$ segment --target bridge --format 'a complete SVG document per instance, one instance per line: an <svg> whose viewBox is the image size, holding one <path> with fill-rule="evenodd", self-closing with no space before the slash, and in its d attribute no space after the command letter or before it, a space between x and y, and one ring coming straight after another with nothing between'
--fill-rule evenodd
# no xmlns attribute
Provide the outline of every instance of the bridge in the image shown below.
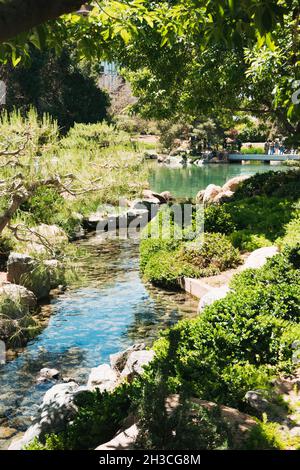
<svg viewBox="0 0 300 470"><path fill-rule="evenodd" d="M258 161L270 163L268 162L273 161L279 161L279 162L295 160L293 161L300 161L300 154L292 154L276 155L254 154L229 154L228 156L228 160L232 162L253 161Z"/></svg>

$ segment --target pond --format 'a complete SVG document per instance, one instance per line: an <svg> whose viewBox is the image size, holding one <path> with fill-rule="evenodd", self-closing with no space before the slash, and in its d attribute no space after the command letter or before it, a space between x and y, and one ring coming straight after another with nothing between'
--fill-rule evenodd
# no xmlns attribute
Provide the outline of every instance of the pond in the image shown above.
<svg viewBox="0 0 300 470"><path fill-rule="evenodd" d="M170 191L175 197L182 198L194 198L199 191L206 188L210 184L222 185L232 177L243 175L251 175L272 170L273 171L282 171L289 168L281 164L271 165L267 165L262 163L240 164L208 164L200 166L192 165L182 168L174 168L160 165L156 162L151 166L150 183L151 189L159 193L163 191Z"/></svg>
<svg viewBox="0 0 300 470"><path fill-rule="evenodd" d="M197 302L186 294L166 292L144 285L139 276L138 244L131 240L104 240L95 236L79 243L86 249L86 255L82 256L78 262L79 280L63 295L52 301L53 312L48 325L24 350L17 358L0 367L0 428L13 428L18 431L24 431L31 423L30 418L35 414L45 392L54 383L37 384L36 379L41 368L48 367L60 369L63 377L73 378L81 383L85 382L91 368L109 360L109 355L125 348L135 342L144 342L151 343L161 329L174 324L181 318L195 316L197 308ZM0 448L7 448L9 440L0 439Z"/></svg>

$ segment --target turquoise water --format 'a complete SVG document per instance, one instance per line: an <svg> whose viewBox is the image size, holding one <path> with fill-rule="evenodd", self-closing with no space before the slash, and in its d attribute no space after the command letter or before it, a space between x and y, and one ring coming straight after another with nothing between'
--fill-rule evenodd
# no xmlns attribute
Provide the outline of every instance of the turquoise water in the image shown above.
<svg viewBox="0 0 300 470"><path fill-rule="evenodd" d="M73 378L82 383L86 381L89 369L109 360L109 355L122 349L137 341L150 342L158 335L158 331L177 322L181 318L196 315L197 302L184 293L175 294L157 290L144 285L139 276L138 261L138 244L128 240L113 240L104 242L92 236L88 241L80 242L86 247L88 255L81 258L78 267L80 274L79 279L69 291L52 302L53 312L48 325L24 350L17 358L0 367L0 426L7 426L22 431L30 424L30 417L35 414L45 392L53 383L37 385L36 380L41 367L58 368L64 377ZM7 447L7 441L0 441L0 447Z"/></svg>
<svg viewBox="0 0 300 470"><path fill-rule="evenodd" d="M200 190L204 189L210 184L222 185L231 178L236 176L250 174L248 175L269 171L280 171L287 170L287 167L279 164L273 165L269 165L257 163L241 165L242 164L208 164L201 166L192 165L184 168L173 168L160 165L155 162L151 169L150 182L151 189L157 192L170 191L175 197L184 198L193 198Z"/></svg>

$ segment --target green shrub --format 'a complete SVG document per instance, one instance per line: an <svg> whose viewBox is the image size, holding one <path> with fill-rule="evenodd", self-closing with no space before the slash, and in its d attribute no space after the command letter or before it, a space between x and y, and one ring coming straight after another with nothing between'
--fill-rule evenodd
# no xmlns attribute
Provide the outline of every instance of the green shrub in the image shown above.
<svg viewBox="0 0 300 470"><path fill-rule="evenodd" d="M198 449L207 450L227 448L228 431L218 409L208 410L202 406L191 401L187 397L182 394L179 397L178 404L172 408L167 410L166 401L170 396L166 385L162 377L154 381L154 383L146 383L143 390L142 400L140 400L138 410L140 432L135 447L139 449L152 449L173 450L180 449L189 450ZM176 403L176 397L172 398Z"/></svg>
<svg viewBox="0 0 300 470"><path fill-rule="evenodd" d="M173 391L185 384L192 394L204 399L213 400L235 406L243 406L244 396L247 390L256 388L268 390L268 383L278 370L291 371L294 365L293 359L295 352L293 345L300 337L299 322L300 305L299 272L293 265L285 254L280 254L267 262L263 268L256 270L247 270L236 276L232 282L233 291L224 299L215 302L204 310L199 318L181 322L164 334L154 345L157 357L151 366L153 374L162 369L166 372L168 384L173 384Z"/></svg>
<svg viewBox="0 0 300 470"><path fill-rule="evenodd" d="M246 394L249 390L258 389L265 392L266 396L271 390L271 381L275 376L275 368L267 365L257 366L248 362L240 362L236 364L230 364L229 366L225 367L222 373L222 381L224 385L225 393L229 402L239 404L243 402Z"/></svg>
<svg viewBox="0 0 300 470"><path fill-rule="evenodd" d="M233 247L228 239L223 234L206 234L204 238L198 239L191 242L186 242L170 239L166 240L156 239L144 239L141 243L141 257L140 261L142 271L146 280L150 281L155 285L175 290L179 289L179 281L184 277L198 278L215 275L229 268L237 266L240 261L239 252Z"/></svg>
<svg viewBox="0 0 300 470"><path fill-rule="evenodd" d="M229 238L235 248L237 248L242 251L246 252L250 252L260 248L273 245L271 244L273 243L262 234L254 234L249 230L239 230L241 231L236 231L230 234Z"/></svg>
<svg viewBox="0 0 300 470"><path fill-rule="evenodd" d="M251 430L247 439L243 446L244 450L281 450L285 448L285 444L280 431L280 425L274 422L270 423L263 421L265 422L260 422L255 426Z"/></svg>
<svg viewBox="0 0 300 470"><path fill-rule="evenodd" d="M98 389L94 392L86 392L81 394L77 397L75 402L78 408L78 412L73 421L69 424L63 432L57 435L53 434L46 436L42 439L33 441L27 448L27 450L72 450L93 449L98 445L110 440L118 430L122 422L128 415L130 403L128 385L122 385L110 393L106 392L101 394Z"/></svg>
<svg viewBox="0 0 300 470"><path fill-rule="evenodd" d="M277 239L276 242L281 249L283 249L286 247L292 247L298 244L299 246L300 242L300 217L291 220L284 228L284 233L283 237Z"/></svg>
<svg viewBox="0 0 300 470"><path fill-rule="evenodd" d="M239 251L233 247L230 241L225 235L214 233L212 234L206 233L205 236L191 242L187 242L182 245L179 255L180 259L200 269L209 268L214 268L220 272L230 268L235 267L240 263L240 258Z"/></svg>
<svg viewBox="0 0 300 470"><path fill-rule="evenodd" d="M82 124L76 123L69 131L66 137L61 140L61 146L66 149L72 148L85 149L95 148L96 145L98 148L121 145L132 149L132 142L131 144L130 134L119 130L114 126L104 122L103 123L91 124Z"/></svg>
<svg viewBox="0 0 300 470"><path fill-rule="evenodd" d="M205 208L204 217L205 217L204 222L205 232L210 232L221 233L226 235L231 233L236 230L236 226L233 220L232 216L228 211L226 205L210 205Z"/></svg>
<svg viewBox="0 0 300 470"><path fill-rule="evenodd" d="M157 238L143 238L140 243L140 269L143 274L147 265L150 261L153 256L154 255L160 252L173 252L177 249L179 245L179 241L172 238L167 239Z"/></svg>
<svg viewBox="0 0 300 470"><path fill-rule="evenodd" d="M42 224L53 225L51 224L57 225L64 229L70 236L72 236L77 225L78 225L78 221L72 211L71 206L55 189L43 186L37 189L33 197L29 199L26 203L22 204L18 213L18 216L22 218L26 217L26 223L32 226Z"/></svg>
<svg viewBox="0 0 300 470"><path fill-rule="evenodd" d="M279 254L274 257L269 259L263 267L259 269L248 269L234 276L231 282L230 286L238 292L246 287L250 289L250 290L256 287L264 289L268 286L277 286L284 285L299 286L300 281L299 276L299 272L290 260L290 252L284 252L286 253Z"/></svg>
<svg viewBox="0 0 300 470"><path fill-rule="evenodd" d="M291 199L296 199L300 197L300 185L299 170L289 170L291 171L277 172L272 171L264 173L260 173L255 175L242 183L237 190L234 196L235 201L255 196L284 197Z"/></svg>
<svg viewBox="0 0 300 470"><path fill-rule="evenodd" d="M198 272L186 263L185 266L178 258L178 252L169 252L161 250L150 257L150 259L144 269L144 273L145 279L157 286L169 289L180 290L179 282L182 277L186 276L197 277Z"/></svg>
<svg viewBox="0 0 300 470"><path fill-rule="evenodd" d="M284 226L291 220L293 212L293 204L289 200L278 198L263 196L255 196L247 198L239 199L230 203L226 204L226 210L230 213L237 230L245 230L256 235L261 235L269 240L274 241L280 236L284 234Z"/></svg>

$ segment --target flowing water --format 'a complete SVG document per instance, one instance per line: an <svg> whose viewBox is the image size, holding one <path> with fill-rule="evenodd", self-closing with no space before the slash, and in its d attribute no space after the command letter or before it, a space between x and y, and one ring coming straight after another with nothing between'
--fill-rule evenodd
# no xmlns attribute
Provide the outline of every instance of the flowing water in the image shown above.
<svg viewBox="0 0 300 470"><path fill-rule="evenodd" d="M146 286L141 280L138 265L138 244L131 240L103 240L95 236L79 243L85 247L87 255L81 257L78 264L79 278L65 294L53 300L51 305L52 313L49 323L39 335L29 343L18 356L0 367L0 448L8 447L10 433L23 431L30 425L31 419L35 414L45 392L53 383L37 384L36 380L41 367L59 368L63 377L73 378L82 383L86 381L90 368L109 360L109 355L125 348L135 342L141 341L149 343L158 335L159 330L172 325L182 318L195 316L198 302L184 293L172 293ZM201 189L212 183L222 185L230 178L242 174L252 174L258 171L268 171L270 167L263 165L208 165L201 167L194 166L183 169L173 169L156 166L152 170L150 185L156 191L169 190L178 197L193 197ZM278 170L280 166L271 168Z"/></svg>
<svg viewBox="0 0 300 470"><path fill-rule="evenodd" d="M138 264L138 244L131 240L102 240L97 237L92 237L87 240L79 243L85 247L87 254L79 260L79 278L69 291L52 302L53 313L47 326L24 350L17 358L0 367L0 437L2 427L24 431L31 423L31 416L35 415L45 392L53 383L37 384L36 380L41 367L58 368L64 377L72 378L82 383L86 381L90 368L109 361L109 355L125 348L135 342L151 343L161 329L174 324L181 318L195 316L197 308L197 302L184 293L175 293L160 291L145 285L140 278ZM0 438L0 447L7 447L8 441Z"/></svg>

